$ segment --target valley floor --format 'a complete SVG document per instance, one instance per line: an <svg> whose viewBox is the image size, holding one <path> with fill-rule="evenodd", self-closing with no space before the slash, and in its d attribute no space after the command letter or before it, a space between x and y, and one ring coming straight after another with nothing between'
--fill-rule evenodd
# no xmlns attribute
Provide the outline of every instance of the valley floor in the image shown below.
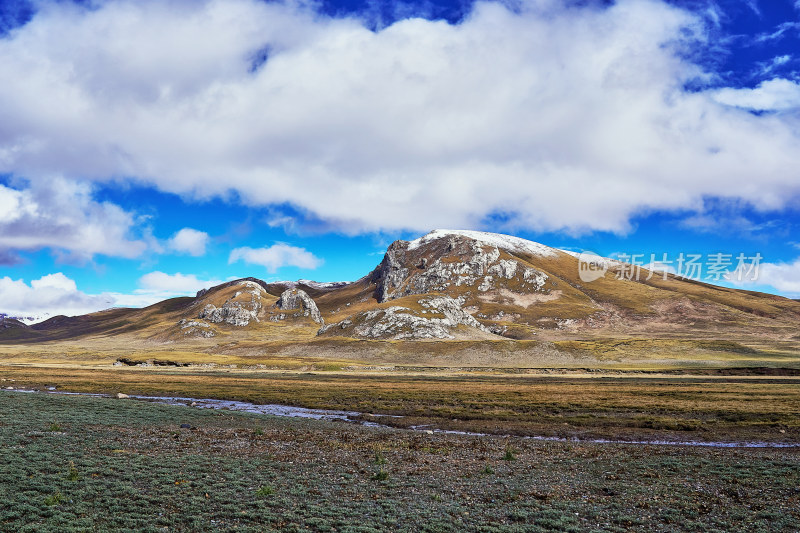
<svg viewBox="0 0 800 533"><path fill-rule="evenodd" d="M0 365L0 387L45 389L51 387L64 391L219 399L366 413L360 419L401 428L423 425L427 427L501 435L546 436L586 439L698 441L753 441L775 443L800 443L800 375L767 375L600 373L505 374L472 372L399 372L395 371L339 372L258 371L185 368L139 367L84 368Z"/></svg>
<svg viewBox="0 0 800 533"><path fill-rule="evenodd" d="M0 390L0 529L10 531L322 531L791 531L800 530L800 449L718 449L693 447L544 442L516 437L481 437L413 432L399 429L364 427L353 423L287 419L107 398L30 394Z"/></svg>

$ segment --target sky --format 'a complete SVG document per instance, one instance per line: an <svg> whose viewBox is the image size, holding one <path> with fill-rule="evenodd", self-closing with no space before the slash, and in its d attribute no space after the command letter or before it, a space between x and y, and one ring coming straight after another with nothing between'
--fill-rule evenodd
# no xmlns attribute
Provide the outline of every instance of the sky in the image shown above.
<svg viewBox="0 0 800 533"><path fill-rule="evenodd" d="M681 254L724 265L732 274L699 279L800 299L800 0L556 0L458 1L66 0L0 0L0 312L15 316L75 315L116 306L142 306L247 275L267 280L356 280L374 268L393 239L413 239L436 228L469 229L511 234L567 250L675 265ZM738 257L757 265L757 277L734 276Z"/></svg>

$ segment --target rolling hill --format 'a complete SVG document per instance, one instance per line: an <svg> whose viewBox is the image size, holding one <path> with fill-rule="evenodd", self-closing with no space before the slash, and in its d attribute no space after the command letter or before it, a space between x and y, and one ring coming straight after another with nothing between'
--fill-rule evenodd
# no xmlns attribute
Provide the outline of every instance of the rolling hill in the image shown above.
<svg viewBox="0 0 800 533"><path fill-rule="evenodd" d="M470 364L497 364L497 353L509 354L509 365L561 356L623 359L633 353L646 357L679 357L686 360L703 360L724 354L756 360L761 352L796 363L800 352L800 302L777 296L716 286L659 272L643 271L631 280L622 274L628 265L608 260L604 275L591 282L582 281L576 254L514 237L482 232L436 230L416 240L392 242L378 267L353 283L318 283L310 281L267 283L254 277L237 280L199 292L195 297L175 298L141 309L114 309L77 317L58 316L32 326L6 319L0 328L0 343L20 345L65 342L90 344L99 340L142 346L244 355L299 353L331 355L359 360L430 362L439 355L468 350Z"/></svg>

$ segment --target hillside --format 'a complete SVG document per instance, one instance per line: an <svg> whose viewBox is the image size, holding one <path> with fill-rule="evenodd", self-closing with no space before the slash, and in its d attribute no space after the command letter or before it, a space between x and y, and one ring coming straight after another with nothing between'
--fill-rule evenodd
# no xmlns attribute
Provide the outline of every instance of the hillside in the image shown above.
<svg viewBox="0 0 800 533"><path fill-rule="evenodd" d="M579 260L574 254L518 238L490 233L436 230L414 241L392 242L378 267L353 283L321 284L306 280L269 284L253 277L237 280L199 292L196 297L174 298L143 309L116 309L74 317L57 316L32 326L8 319L0 330L0 344L34 344L70 341L90 343L99 339L151 346L183 347L194 352L240 354L320 353L356 359L426 362L425 350L448 354L466 348L476 355L469 360L477 365L486 351L508 353L511 360L561 356L623 359L628 352L668 358L677 355L688 360L709 358L709 354L756 354L764 350L793 362L800 351L800 302L768 294L724 288L674 276L644 271L636 280L620 275L625 265L609 261L606 274L587 284L579 278Z"/></svg>

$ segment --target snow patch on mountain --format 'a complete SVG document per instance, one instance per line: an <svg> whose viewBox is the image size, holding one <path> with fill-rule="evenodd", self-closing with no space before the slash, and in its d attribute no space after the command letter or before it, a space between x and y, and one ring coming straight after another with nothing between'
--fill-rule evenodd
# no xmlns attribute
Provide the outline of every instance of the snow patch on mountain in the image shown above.
<svg viewBox="0 0 800 533"><path fill-rule="evenodd" d="M466 230L454 230L436 229L419 238L409 242L407 250L413 250L422 245L438 239L456 236L466 237L487 245L496 247L507 251L528 254L543 257L553 257L557 256L557 250L535 242L517 237L507 235L485 232Z"/></svg>
<svg viewBox="0 0 800 533"><path fill-rule="evenodd" d="M50 313L42 313L34 315L19 316L7 315L0 312L0 317L18 320L28 326L39 323L51 318L56 315Z"/></svg>

